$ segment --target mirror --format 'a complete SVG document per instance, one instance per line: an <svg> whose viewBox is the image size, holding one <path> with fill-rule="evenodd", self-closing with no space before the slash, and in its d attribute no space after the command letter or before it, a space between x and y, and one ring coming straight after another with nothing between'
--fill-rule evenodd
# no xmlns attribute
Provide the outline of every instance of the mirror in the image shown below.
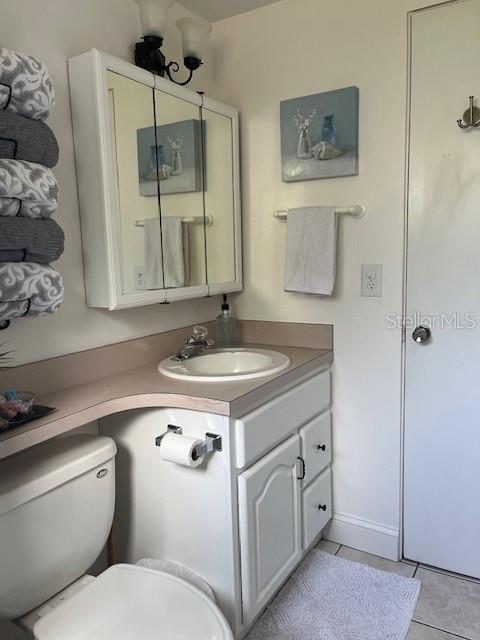
<svg viewBox="0 0 480 640"><path fill-rule="evenodd" d="M69 59L69 75L79 191L87 305L114 310L242 290L241 232L239 180L238 113L235 109L214 101L128 63L96 50Z"/></svg>
<svg viewBox="0 0 480 640"><path fill-rule="evenodd" d="M154 126L153 88L114 72L108 70L108 94L113 165L116 181L119 217L119 258L121 273L121 287L124 295L144 289L164 289L162 280L150 277L146 270L146 256L148 252L152 264L156 261L161 264L161 251L160 216L156 175L157 160L155 145L148 149L147 167L142 167L139 171L138 149L139 145L139 132ZM142 191L142 181L153 176L152 197L146 197ZM142 225L144 220L154 220L155 224L149 228L150 235L146 238ZM145 175L148 169L150 175Z"/></svg>
<svg viewBox="0 0 480 640"><path fill-rule="evenodd" d="M232 118L203 107L202 112L205 155L205 210L207 214L211 215L214 223L206 228L207 266L207 280L209 285L217 285L221 283L234 282L236 278L235 205L234 200L234 188L235 180L234 176L233 155L234 150L233 137Z"/></svg>
<svg viewBox="0 0 480 640"><path fill-rule="evenodd" d="M146 157L153 142L157 150L163 256L163 282L165 290L206 285L205 224L203 194L204 186L203 157L200 111L198 106L173 95L155 90L155 107L156 135L153 129L139 132L139 136L143 136L141 143ZM146 185L146 197L156 195L156 181Z"/></svg>

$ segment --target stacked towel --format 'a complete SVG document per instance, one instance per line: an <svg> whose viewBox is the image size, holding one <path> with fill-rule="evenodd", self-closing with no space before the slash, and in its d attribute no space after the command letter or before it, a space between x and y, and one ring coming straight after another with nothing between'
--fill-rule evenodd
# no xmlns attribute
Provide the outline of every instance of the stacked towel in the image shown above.
<svg viewBox="0 0 480 640"><path fill-rule="evenodd" d="M0 159L0 216L19 216L33 218L48 218L55 212L58 206L58 184L53 173L50 169L36 163L7 159Z"/></svg>
<svg viewBox="0 0 480 640"><path fill-rule="evenodd" d="M35 120L45 120L54 106L55 98L53 87L46 66L36 58L18 53L5 48L0 48L0 110L8 110Z"/></svg>
<svg viewBox="0 0 480 640"><path fill-rule="evenodd" d="M58 224L52 220L33 220L26 218L20 218L0 217L0 262L35 262L41 264L48 264L59 259L63 252L64 246L64 233Z"/></svg>
<svg viewBox="0 0 480 640"><path fill-rule="evenodd" d="M48 265L61 256L64 246L64 233L57 223L49 219L58 207L58 184L51 170L58 162L58 144L52 131L44 122L54 105L54 90L45 65L37 59L0 47L0 328L7 327L11 319L22 316L34 316L55 312L63 301L63 285L61 276Z"/></svg>
<svg viewBox="0 0 480 640"><path fill-rule="evenodd" d="M58 145L54 133L44 122L33 120L5 110L0 112L0 158L9 158L17 160L25 160L52 168L57 164L59 152Z"/></svg>
<svg viewBox="0 0 480 640"><path fill-rule="evenodd" d="M0 318L2 322L21 316L36 316L55 312L63 301L63 285L61 276L52 268L32 263L26 262L22 263L8 263L0 264Z"/></svg>

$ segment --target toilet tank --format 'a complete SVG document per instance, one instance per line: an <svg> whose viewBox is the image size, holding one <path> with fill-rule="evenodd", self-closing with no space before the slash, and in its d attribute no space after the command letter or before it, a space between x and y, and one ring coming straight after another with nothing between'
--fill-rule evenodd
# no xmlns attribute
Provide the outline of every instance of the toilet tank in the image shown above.
<svg viewBox="0 0 480 640"><path fill-rule="evenodd" d="M83 575L98 557L107 541L113 519L115 496L115 474L114 459L117 447L111 438L88 435L76 435L54 440L0 462L0 620L16 619L40 605Z"/></svg>

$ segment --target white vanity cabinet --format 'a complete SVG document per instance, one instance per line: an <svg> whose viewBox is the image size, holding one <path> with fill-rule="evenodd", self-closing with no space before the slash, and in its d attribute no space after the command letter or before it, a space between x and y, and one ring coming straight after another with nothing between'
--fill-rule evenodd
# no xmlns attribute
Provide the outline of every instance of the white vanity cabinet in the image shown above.
<svg viewBox="0 0 480 640"><path fill-rule="evenodd" d="M140 409L110 416L100 421L100 432L115 439L118 449L116 460L117 487L115 527L117 542L118 561L135 562L144 557L157 558L181 563L199 574L211 587L238 640L242 638L321 534L332 514L331 480L330 399L330 369L325 367L307 376L241 417L235 418L176 408ZM194 468L163 460L160 447L155 445L157 437L167 431L169 424L181 427L185 436L201 439L208 433L222 437L221 450L210 453L200 466Z"/></svg>
<svg viewBox="0 0 480 640"><path fill-rule="evenodd" d="M331 459L331 410L330 370L326 369L236 421L236 461L238 467L247 466L238 476L239 537L241 566L243 623L247 625L254 620L289 576L304 554L319 537L332 516ZM247 463L279 441L282 442L250 466Z"/></svg>

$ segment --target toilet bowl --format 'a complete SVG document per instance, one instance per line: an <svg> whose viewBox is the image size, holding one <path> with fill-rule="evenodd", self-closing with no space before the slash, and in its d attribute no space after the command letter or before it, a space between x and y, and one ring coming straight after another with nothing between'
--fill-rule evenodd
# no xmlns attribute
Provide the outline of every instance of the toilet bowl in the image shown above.
<svg viewBox="0 0 480 640"><path fill-rule="evenodd" d="M82 434L52 441L5 461L0 467L0 552L0 620L13 620L39 640L154 640L233 640L233 635L220 609L206 593L189 582L170 573L136 565L122 564L112 565L96 578L84 574L99 555L106 542L113 518L115 491L114 460L116 448L113 439Z"/></svg>
<svg viewBox="0 0 480 640"><path fill-rule="evenodd" d="M109 568L87 586L42 617L34 624L33 633L36 640L83 640L94 638L105 640L152 640L157 638L164 640L233 640L233 635L222 613L210 598L197 588L187 582L169 574L133 565L119 564Z"/></svg>

